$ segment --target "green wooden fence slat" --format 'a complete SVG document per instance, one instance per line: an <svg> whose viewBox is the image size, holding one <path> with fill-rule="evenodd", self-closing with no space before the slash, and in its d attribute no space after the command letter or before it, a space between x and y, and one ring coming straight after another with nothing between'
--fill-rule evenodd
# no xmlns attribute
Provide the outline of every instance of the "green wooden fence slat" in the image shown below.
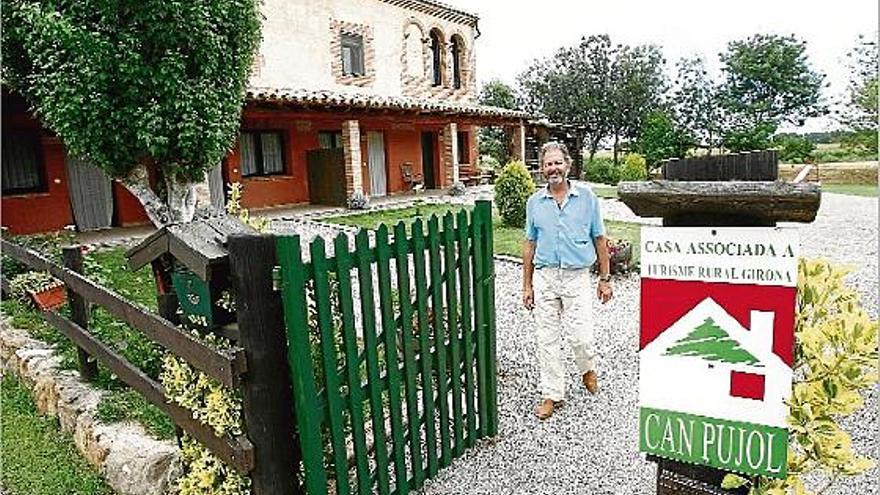
<svg viewBox="0 0 880 495"><path fill-rule="evenodd" d="M414 354L412 328L412 311L410 280L408 257L410 249L406 234L406 226L402 221L395 226L394 233L398 290L400 309L400 329L404 360L405 395L407 406L411 466L413 474L414 488L420 488L424 481L424 474L422 460L416 377L416 368Z"/></svg>
<svg viewBox="0 0 880 495"><path fill-rule="evenodd" d="M447 374L448 355L444 327L443 308L444 308L442 287L441 268L442 261L440 252L439 221L437 215L431 215L428 224L428 243L430 263L431 295L433 317L433 340L436 357L436 365L438 397L438 405L440 420L441 457L440 462L441 467L447 467L451 462L450 420L449 416L448 393L449 388Z"/></svg>
<svg viewBox="0 0 880 495"><path fill-rule="evenodd" d="M445 284L447 307L447 315L450 356L453 430L454 446L453 452L455 456L460 456L464 450L464 441L463 434L464 420L462 406L462 382L461 377L462 363L461 340L458 312L456 281L456 261L454 219L452 212L447 212L443 218L442 240L445 262Z"/></svg>
<svg viewBox="0 0 880 495"><path fill-rule="evenodd" d="M294 399L294 410L298 425L300 445L304 470L304 486L308 495L327 495L327 480L323 465L323 447L321 435L321 414L313 405L317 395L317 390L311 357L307 316L306 287L307 274L303 263L299 236L278 236L276 244L281 267L283 304L288 346L288 355Z"/></svg>
<svg viewBox="0 0 880 495"><path fill-rule="evenodd" d="M495 317L495 276L494 272L492 210L491 201L477 201L476 206L482 213L484 221L484 262L485 278L484 287L485 293L484 320L487 342L486 349L487 397L488 413L487 436L496 436L498 427L497 384L496 336Z"/></svg>
<svg viewBox="0 0 880 495"><path fill-rule="evenodd" d="M351 274L352 262L348 247L348 237L344 234L339 234L334 240L334 256L338 283L339 307L342 320L343 344L345 356L346 374L345 380L349 394L349 407L352 429L352 441L354 449L358 487L358 494L367 495L372 492L366 443L363 406L364 398L361 386L361 379L359 371L357 337L355 331L353 300Z"/></svg>
<svg viewBox="0 0 880 495"><path fill-rule="evenodd" d="M400 393L400 374L396 364L398 360L397 341L393 310L393 300L391 292L390 261L390 249L388 239L388 228L383 224L376 230L376 250L378 281L380 298L380 304L384 341L389 404L390 411L396 486L395 493L399 495L406 495L409 490L405 459L405 442L402 421L402 415Z"/></svg>
<svg viewBox="0 0 880 495"><path fill-rule="evenodd" d="M355 240L356 245L355 260L358 270L358 280L361 304L362 330L367 371L376 466L376 473L377 485L380 495L390 495L390 488L388 469L389 458L386 444L382 397L383 383L379 370L378 343L375 316L375 305L373 293L373 273L372 269L368 235L367 231L362 229L357 234Z"/></svg>
<svg viewBox="0 0 880 495"><path fill-rule="evenodd" d="M479 421L478 431L478 437L485 437L488 433L488 411L486 350L485 321L485 293L483 285L485 275L484 238L484 227L485 220L481 209L474 209L472 217L471 241L473 254L472 261L472 275L474 306L474 329L476 336L477 355L476 359L477 371Z"/></svg>
<svg viewBox="0 0 880 495"><path fill-rule="evenodd" d="M427 459L427 475L433 477L438 473L437 436L434 415L434 393L432 369L432 358L431 343L429 339L429 315L427 303L427 297L428 283L426 275L425 246L425 239L422 219L417 218L412 226L412 241L418 321L418 335L421 378ZM435 314L433 318L441 317Z"/></svg>
<svg viewBox="0 0 880 495"><path fill-rule="evenodd" d="M463 209L457 214L457 224L456 235L458 239L459 275L460 282L459 295L464 353L465 395L466 407L466 446L471 447L475 444L477 417L475 389L474 360L474 340L472 320L470 261L470 251L468 233L469 220L467 211Z"/></svg>
<svg viewBox="0 0 880 495"><path fill-rule="evenodd" d="M329 424L336 482L336 492L340 495L347 495L351 492L348 480L347 457L343 424L344 406L341 394L339 378L337 374L337 358L334 338L333 317L330 304L331 298L328 273L329 265L326 259L324 239L318 237L311 242L310 247L311 265L312 265L318 324L320 333L320 343L328 406L327 420Z"/></svg>

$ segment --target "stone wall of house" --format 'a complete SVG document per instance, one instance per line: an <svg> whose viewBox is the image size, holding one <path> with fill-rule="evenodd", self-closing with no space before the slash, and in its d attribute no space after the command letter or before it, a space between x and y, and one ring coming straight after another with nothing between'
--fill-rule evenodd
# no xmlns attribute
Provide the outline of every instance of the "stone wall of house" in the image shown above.
<svg viewBox="0 0 880 495"><path fill-rule="evenodd" d="M463 103L475 101L476 95L475 53L474 47L475 29L471 22L443 20L432 14L377 0L265 0L262 9L264 15L262 44L251 77L250 85L258 87L297 88L366 93L388 96L432 97ZM360 34L364 40L365 75L352 77L343 75L339 41L341 33ZM431 32L443 41L443 58L442 85L433 87L431 75ZM453 88L451 54L453 38L461 45L461 88Z"/></svg>

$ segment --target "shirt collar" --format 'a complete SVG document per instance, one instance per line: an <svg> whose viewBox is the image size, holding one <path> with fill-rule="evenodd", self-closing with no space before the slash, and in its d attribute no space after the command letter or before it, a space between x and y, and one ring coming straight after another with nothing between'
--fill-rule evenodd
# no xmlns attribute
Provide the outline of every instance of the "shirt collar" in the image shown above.
<svg viewBox="0 0 880 495"><path fill-rule="evenodd" d="M569 188L568 191L568 196L573 196L578 197L580 194L571 182L571 181L567 180ZM543 198L553 198L552 194L550 193L549 184L543 188Z"/></svg>

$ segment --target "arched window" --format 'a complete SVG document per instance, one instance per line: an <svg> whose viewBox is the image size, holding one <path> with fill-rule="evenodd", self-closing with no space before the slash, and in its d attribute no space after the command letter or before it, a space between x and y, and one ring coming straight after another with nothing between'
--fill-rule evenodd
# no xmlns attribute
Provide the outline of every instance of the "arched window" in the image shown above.
<svg viewBox="0 0 880 495"><path fill-rule="evenodd" d="M443 41L441 35L437 29L431 31L430 35L431 45L432 62L431 66L432 82L433 86L442 86L442 69Z"/></svg>
<svg viewBox="0 0 880 495"><path fill-rule="evenodd" d="M452 37L452 44L451 48L453 79L453 86L456 90L462 87L462 79L461 75L462 69L462 58L464 55L463 43L460 37L456 35Z"/></svg>

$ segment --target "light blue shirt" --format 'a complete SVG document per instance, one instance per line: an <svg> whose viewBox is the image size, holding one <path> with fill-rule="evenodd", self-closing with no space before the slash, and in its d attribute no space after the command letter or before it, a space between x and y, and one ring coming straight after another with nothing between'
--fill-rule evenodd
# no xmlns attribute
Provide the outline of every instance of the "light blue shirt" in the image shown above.
<svg viewBox="0 0 880 495"><path fill-rule="evenodd" d="M534 263L536 267L585 268L590 267L597 259L594 239L605 234L605 230L599 207L598 199L588 187L574 184L570 184L568 195L560 207L547 188L543 188L532 195L527 202L525 233L527 239L536 242L536 249Z"/></svg>

